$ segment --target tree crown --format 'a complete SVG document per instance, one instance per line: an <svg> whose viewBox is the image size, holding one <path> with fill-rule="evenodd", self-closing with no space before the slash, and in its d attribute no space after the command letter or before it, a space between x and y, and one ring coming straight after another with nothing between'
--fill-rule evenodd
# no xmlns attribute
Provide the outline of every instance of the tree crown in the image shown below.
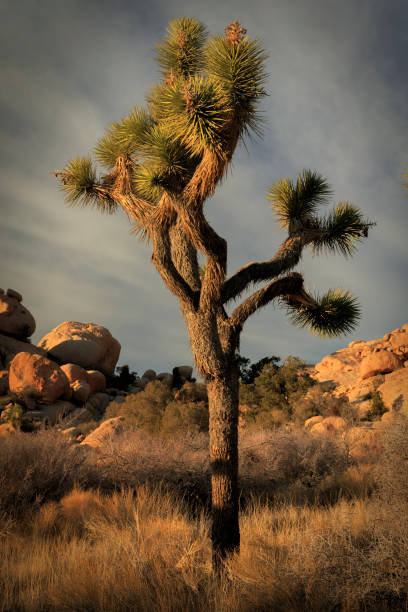
<svg viewBox="0 0 408 612"><path fill-rule="evenodd" d="M262 120L259 105L264 95L266 52L258 39L251 39L236 20L226 28L223 36L208 37L204 24L190 17L181 17L170 22L166 36L157 46L157 60L162 78L148 91L146 107L135 107L128 116L111 125L95 147L93 156L106 170L100 177L90 157L73 159L62 171L57 172L68 203L94 206L102 212L111 213L121 206L135 224L135 229L153 240L152 259L169 289L190 309L218 311L233 329L239 330L251 314L274 299L280 300L289 311L292 322L322 335L333 336L351 331L361 314L356 301L346 290L330 290L320 297L305 292L302 275L291 271L300 260L303 248L309 247L315 252L338 252L349 257L374 224L364 218L360 210L351 202L340 202L325 216L319 215L319 208L328 204L332 194L329 184L318 172L304 169L295 180L284 178L273 184L268 195L274 215L288 236L271 260L249 264L226 279L226 243L210 226L203 213L204 202L224 176L237 145L246 135L261 134ZM245 300L227 317L224 305L236 298L253 283L260 283L269 282ZM206 262L200 273L196 257L197 250L204 254ZM181 252L188 262L181 263ZM178 238L172 228L179 228Z"/></svg>

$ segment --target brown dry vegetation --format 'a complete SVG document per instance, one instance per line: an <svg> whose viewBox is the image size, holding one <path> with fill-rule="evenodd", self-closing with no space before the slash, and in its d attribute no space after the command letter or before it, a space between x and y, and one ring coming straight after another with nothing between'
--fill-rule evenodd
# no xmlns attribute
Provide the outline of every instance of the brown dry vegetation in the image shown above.
<svg viewBox="0 0 408 612"><path fill-rule="evenodd" d="M384 436L384 449L375 464L353 464L340 438L317 438L302 431L248 432L241 439L242 539L240 554L229 560L223 580L214 581L211 571L211 549L206 501L208 493L207 437L203 434L172 440L148 436L141 432L127 432L101 456L82 447L70 447L61 435L48 430L37 435L18 434L0 441L0 610L85 610L89 611L156 610L240 610L312 610L408 610L408 520L407 511L408 420L401 418L390 424Z"/></svg>

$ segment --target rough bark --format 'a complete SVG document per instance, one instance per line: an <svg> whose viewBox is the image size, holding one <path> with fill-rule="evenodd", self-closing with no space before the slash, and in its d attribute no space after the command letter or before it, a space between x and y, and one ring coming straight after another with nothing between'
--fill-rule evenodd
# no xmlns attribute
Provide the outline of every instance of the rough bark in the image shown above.
<svg viewBox="0 0 408 612"><path fill-rule="evenodd" d="M216 571L220 570L227 555L239 550L240 540L239 521L238 514L239 506L238 471L238 374L230 369L223 377L216 377L207 381L207 388L209 404L209 421L210 449L212 500L212 528L211 533L213 561L213 566Z"/></svg>

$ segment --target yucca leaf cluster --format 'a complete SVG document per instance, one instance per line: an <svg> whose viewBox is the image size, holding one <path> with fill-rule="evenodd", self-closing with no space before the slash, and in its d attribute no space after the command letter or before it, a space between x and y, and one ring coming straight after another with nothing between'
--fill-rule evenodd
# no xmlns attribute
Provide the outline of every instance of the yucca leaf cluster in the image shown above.
<svg viewBox="0 0 408 612"><path fill-rule="evenodd" d="M312 333L324 337L335 337L349 333L354 329L361 316L361 311L356 298L351 295L349 291L342 289L331 289L321 296L315 295L313 301L310 305L294 303L289 299L286 302L288 309L291 322L295 325L299 327L308 329Z"/></svg>
<svg viewBox="0 0 408 612"><path fill-rule="evenodd" d="M125 118L109 127L106 133L97 143L94 150L95 159L106 169L100 178L88 158L75 159L75 172L67 173L66 192L70 202L88 204L93 187L104 183L121 158L130 159L129 172L135 197L142 198L152 204L158 204L165 190L177 193L185 187L206 152L210 151L225 159L230 159L232 152L227 149L235 146L240 137L251 131L259 133L258 101L265 93L263 87L265 76L263 66L265 53L258 40L250 40L243 34L245 30L238 25L230 24L235 35L218 36L208 39L204 25L191 17L181 17L170 22L166 36L157 46L156 58L162 78L148 91L146 107L137 107ZM231 133L235 133L235 142L231 145Z"/></svg>

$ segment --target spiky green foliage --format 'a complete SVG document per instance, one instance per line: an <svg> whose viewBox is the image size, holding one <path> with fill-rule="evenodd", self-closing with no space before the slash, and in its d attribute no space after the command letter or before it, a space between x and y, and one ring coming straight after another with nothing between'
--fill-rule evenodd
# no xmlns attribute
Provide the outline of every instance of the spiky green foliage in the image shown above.
<svg viewBox="0 0 408 612"><path fill-rule="evenodd" d="M218 85L225 99L226 106L230 107L239 118L245 122L243 128L248 132L252 131L257 134L261 133L262 118L258 110L258 100L266 94L263 86L266 79L266 74L264 70L264 62L267 57L265 50L257 39L251 40L245 38L236 44L232 44L227 38L217 36L210 39L205 52L205 59L206 71L212 81Z"/></svg>
<svg viewBox="0 0 408 612"><path fill-rule="evenodd" d="M173 180L177 180L182 184L190 178L199 160L193 156L181 142L175 139L174 135L165 125L161 124L153 127L146 137L144 145L141 149L146 161L154 166L164 181L170 182Z"/></svg>
<svg viewBox="0 0 408 612"><path fill-rule="evenodd" d="M367 236L368 229L375 224L364 219L362 213L359 208L349 202L339 202L335 208L324 218L318 220L317 224L322 231L320 236L313 243L313 249L316 254L323 252L321 251L337 252L346 256L352 255L357 248L357 244L362 238Z"/></svg>
<svg viewBox="0 0 408 612"><path fill-rule="evenodd" d="M273 184L268 193L268 199L277 219L280 223L282 228L289 227L290 223L298 221L303 222L313 218L319 205L323 205L327 204L332 191L326 179L316 172L309 169L305 169L298 175L296 185L293 180L289 178L280 179Z"/></svg>
<svg viewBox="0 0 408 612"><path fill-rule="evenodd" d="M202 48L206 38L206 33L205 26L198 21L190 17L181 17L170 22L167 30L167 36L157 46L157 60L165 76L171 75L180 76L187 78L196 74L202 67Z"/></svg>
<svg viewBox="0 0 408 612"><path fill-rule="evenodd" d="M222 102L219 89L212 83L202 77L194 77L187 83L179 79L172 83L158 89L155 96L150 99L156 114L173 135L174 140L178 141L187 147L192 155L202 155L206 149L222 150L223 138L222 130L228 117L229 110Z"/></svg>
<svg viewBox="0 0 408 612"><path fill-rule="evenodd" d="M148 201L154 203L158 203L163 193L163 180L159 171L154 164L143 164L138 165L134 173L132 182L136 192L139 196Z"/></svg>
<svg viewBox="0 0 408 612"><path fill-rule="evenodd" d="M138 195L151 202L158 203L163 193L163 189L176 190L182 188L191 177L199 160L192 155L181 142L176 140L168 128L161 123L152 127L149 133L145 136L144 143L140 149L140 155L144 157L144 162L136 167L133 178L133 183Z"/></svg>
<svg viewBox="0 0 408 612"><path fill-rule="evenodd" d="M63 171L56 173L61 179L61 188L65 194L65 198L68 204L73 205L89 206L97 208L101 212L110 214L115 211L117 207L115 203L100 186L97 182L96 171L93 165L91 158L87 157L81 158L77 157L69 162Z"/></svg>
<svg viewBox="0 0 408 612"><path fill-rule="evenodd" d="M134 155L143 145L148 134L154 123L153 119L149 113L143 108L135 107L130 114L121 121L111 125L104 137L100 139L94 149L96 159L105 166L109 168L113 167L119 155L130 156Z"/></svg>
<svg viewBox="0 0 408 612"><path fill-rule="evenodd" d="M285 301L289 311L290 318L292 323L302 328L306 328L312 333L324 337L335 337L349 333L354 329L361 316L361 311L357 301L347 290L341 289L332 289L320 297L315 295L313 305L307 305L286 299Z"/></svg>

